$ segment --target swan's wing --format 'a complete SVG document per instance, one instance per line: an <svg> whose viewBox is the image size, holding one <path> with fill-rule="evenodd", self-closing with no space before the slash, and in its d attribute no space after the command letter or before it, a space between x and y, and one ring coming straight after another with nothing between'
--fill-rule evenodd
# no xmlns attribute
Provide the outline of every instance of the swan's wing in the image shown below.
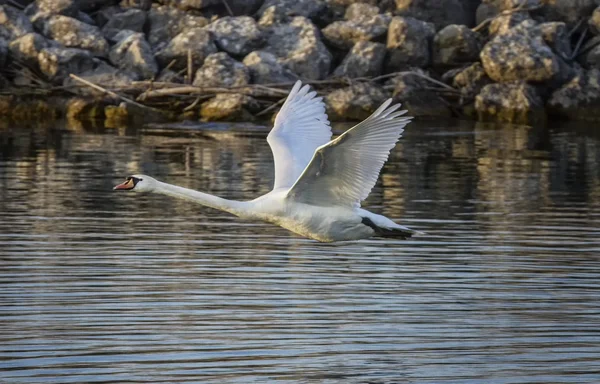
<svg viewBox="0 0 600 384"><path fill-rule="evenodd" d="M309 85L302 86L301 82L297 81L276 117L274 126L267 138L273 154L275 167L275 182L274 189L285 187L290 188L311 160L315 149L331 140L331 130L322 97L316 97L316 92L309 92Z"/></svg>
<svg viewBox="0 0 600 384"><path fill-rule="evenodd" d="M300 202L316 205L360 206L360 202L366 198L375 184L382 166L387 160L390 151L395 145L405 127L410 121L412 117L400 117L408 111L397 111L401 104L391 106L391 98L365 120L330 142L318 148L309 164L287 194L287 198Z"/></svg>

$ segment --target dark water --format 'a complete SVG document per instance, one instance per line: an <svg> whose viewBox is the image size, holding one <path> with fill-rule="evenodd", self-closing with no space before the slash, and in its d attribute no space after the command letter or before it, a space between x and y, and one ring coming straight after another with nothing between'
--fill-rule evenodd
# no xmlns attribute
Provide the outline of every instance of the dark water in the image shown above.
<svg viewBox="0 0 600 384"><path fill-rule="evenodd" d="M556 127L551 129L444 123L412 124L385 167L380 181L364 206L428 234L406 242L373 240L336 244L319 244L266 224L241 221L220 212L165 197L112 192L111 187L129 173L146 173L169 182L234 199L249 199L269 191L274 169L263 130L215 125L206 131L178 128L21 127L14 124L0 128L0 383L99 383L132 382L260 383L269 382L327 383L600 383L600 135L597 128Z"/></svg>

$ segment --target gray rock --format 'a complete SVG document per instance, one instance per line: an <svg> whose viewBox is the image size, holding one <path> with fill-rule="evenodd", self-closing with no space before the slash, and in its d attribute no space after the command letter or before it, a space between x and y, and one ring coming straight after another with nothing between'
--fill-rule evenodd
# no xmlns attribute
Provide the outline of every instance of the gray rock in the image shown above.
<svg viewBox="0 0 600 384"><path fill-rule="evenodd" d="M593 48L585 53L582 58L581 60L580 58L582 65L583 65L587 68L592 69L600 69L600 45L598 45Z"/></svg>
<svg viewBox="0 0 600 384"><path fill-rule="evenodd" d="M506 15L501 15L493 19L490 23L488 29L490 36L495 36L505 34L509 32L513 28L517 26L526 21L532 21L528 12L516 12Z"/></svg>
<svg viewBox="0 0 600 384"><path fill-rule="evenodd" d="M322 30L322 34L329 44L338 48L345 50L350 49L356 43L360 41L369 41L377 39L386 35L391 19L390 15L378 14L374 16L367 16L350 20L333 22Z"/></svg>
<svg viewBox="0 0 600 384"><path fill-rule="evenodd" d="M377 6L361 2L357 2L349 5L345 12L344 18L347 20L359 20L373 17L379 14L381 10Z"/></svg>
<svg viewBox="0 0 600 384"><path fill-rule="evenodd" d="M407 16L435 24L436 29L440 29L450 24L465 25L472 27L475 21L474 14L468 12L469 7L464 0L396 0L396 14L403 16Z"/></svg>
<svg viewBox="0 0 600 384"><path fill-rule="evenodd" d="M418 67L423 68L429 66L431 62L431 46L435 33L435 29L433 24L425 22L409 17L394 17L391 21L389 28L387 43L388 53L388 57L386 65L386 71L391 72L399 71L407 69L411 67Z"/></svg>
<svg viewBox="0 0 600 384"><path fill-rule="evenodd" d="M453 76L452 85L456 88L460 89L463 96L463 98L473 98L480 93L481 89L492 82L492 81L487 75L480 62L477 62L461 70Z"/></svg>
<svg viewBox="0 0 600 384"><path fill-rule="evenodd" d="M333 76L354 78L361 77L369 77L382 75L383 64L386 54L386 49L384 44L365 41L360 41L354 45L350 52L346 56L341 63L335 70Z"/></svg>
<svg viewBox="0 0 600 384"><path fill-rule="evenodd" d="M34 31L32 25L26 16L18 9L8 5L0 5L0 37L8 41L11 41L26 34Z"/></svg>
<svg viewBox="0 0 600 384"><path fill-rule="evenodd" d="M140 9L145 11L149 11L151 9L152 5L152 0L122 0L120 3L120 7L125 8L131 8Z"/></svg>
<svg viewBox="0 0 600 384"><path fill-rule="evenodd" d="M271 53L262 51L255 51L246 56L243 61L243 64L248 68L252 83L256 84L279 83L292 82L297 80L298 76L281 64L278 60L276 56Z"/></svg>
<svg viewBox="0 0 600 384"><path fill-rule="evenodd" d="M324 100L325 102L328 116L331 121L358 120L363 120L375 111L388 97L381 87L371 83L363 82L336 90L327 95Z"/></svg>
<svg viewBox="0 0 600 384"><path fill-rule="evenodd" d="M546 1L544 6L540 11L545 20L550 21L561 21L566 23L569 28L575 25L580 19L589 17L598 5L595 0L554 0L550 1Z"/></svg>
<svg viewBox="0 0 600 384"><path fill-rule="evenodd" d="M233 59L226 52L220 52L209 55L206 59L202 67L196 72L193 85L201 87L235 87L247 85L250 80L250 74L248 68L243 64Z"/></svg>
<svg viewBox="0 0 600 384"><path fill-rule="evenodd" d="M482 89L480 94L476 96L475 106L479 119L485 121L493 120L521 124L528 124L532 125L546 122L546 113L543 101L536 89L536 88L524 82L512 82L514 83L490 84Z"/></svg>
<svg viewBox="0 0 600 384"><path fill-rule="evenodd" d="M111 48L109 55L110 62L118 68L126 73L133 78L138 79L151 79L155 77L159 69L149 44L145 39L144 35L140 33L133 33L121 40Z"/></svg>
<svg viewBox="0 0 600 384"><path fill-rule="evenodd" d="M77 76L94 84L100 85L104 88L110 89L115 88L121 88L129 86L134 79L127 74L103 62L99 62L95 67L78 73ZM75 87L71 90L81 95L88 95L107 96L104 92L99 91L89 87ZM82 85L79 82L67 76L63 82L64 86Z"/></svg>
<svg viewBox="0 0 600 384"><path fill-rule="evenodd" d="M77 0L37 0L25 8L24 12L29 18L32 23L39 29L43 29L43 21L52 15L58 14L78 18L80 10Z"/></svg>
<svg viewBox="0 0 600 384"><path fill-rule="evenodd" d="M301 16L316 21L318 21L326 11L326 5L324 1L320 0L266 0L257 13L259 17L259 24L265 27L280 23L286 23L291 22L294 17Z"/></svg>
<svg viewBox="0 0 600 384"><path fill-rule="evenodd" d="M549 113L556 116L570 119L579 120L600 121L600 71L596 69L581 73L570 81L554 92L547 103Z"/></svg>
<svg viewBox="0 0 600 384"><path fill-rule="evenodd" d="M203 121L250 121L254 119L252 113L253 112L258 110L260 106L258 104L253 98L242 94L234 94L229 93L225 94L218 94L213 98L202 104L200 113Z"/></svg>
<svg viewBox="0 0 600 384"><path fill-rule="evenodd" d="M534 29L526 28L524 23L519 26L510 30L507 34L497 36L487 43L480 55L482 63L489 77L498 82L510 82L518 80L540 82L551 80L558 75L561 67L558 59L552 50L545 42L539 32Z"/></svg>
<svg viewBox="0 0 600 384"><path fill-rule="evenodd" d="M410 116L425 116L450 117L452 113L446 102L434 92L428 89L431 86L423 79L413 74L402 74L393 78L390 83L395 85L393 93L393 97L396 102L402 103L403 109L407 109Z"/></svg>
<svg viewBox="0 0 600 384"><path fill-rule="evenodd" d="M596 35L600 35L600 6L598 6L593 12L591 17L589 18L588 23L590 30Z"/></svg>
<svg viewBox="0 0 600 384"><path fill-rule="evenodd" d="M44 35L62 44L67 47L85 49L90 51L95 55L105 57L108 53L109 46L108 43L98 28L84 23L71 17L60 15L51 15L44 24Z"/></svg>
<svg viewBox="0 0 600 384"><path fill-rule="evenodd" d="M97 66L91 53L85 50L73 48L50 47L41 49L38 55L38 63L40 70L48 79L56 84L62 84L63 80L71 74L78 74L92 70Z"/></svg>
<svg viewBox="0 0 600 384"><path fill-rule="evenodd" d="M564 60L569 60L572 54L571 41L570 42L569 32L565 24L561 22L549 22L540 24L534 29L540 33L542 38L546 43L547 45L551 47L554 53Z"/></svg>
<svg viewBox="0 0 600 384"><path fill-rule="evenodd" d="M239 16L237 17L224 17L219 19L208 25L207 29L213 33L216 45L222 50L234 56L246 55L251 52L259 48L263 43L263 38L257 24L254 19L248 16Z"/></svg>
<svg viewBox="0 0 600 384"><path fill-rule="evenodd" d="M159 63L162 67L167 66L172 60L176 61L172 68L178 70L187 68L188 64L188 51L191 52L192 62L194 68L199 68L203 64L206 57L212 53L216 53L217 49L215 45L210 32L200 28L193 28L181 33L171 40L165 48L156 53L156 57Z"/></svg>
<svg viewBox="0 0 600 384"><path fill-rule="evenodd" d="M149 43L157 50L161 48L160 44L165 44L172 40L173 38L186 30L194 28L200 28L208 25L208 19L198 16L189 15L184 12L177 9L163 6L153 7L148 13L148 31L147 35Z"/></svg>
<svg viewBox="0 0 600 384"><path fill-rule="evenodd" d="M111 19L118 14L123 13L124 9L119 6L109 6L102 9L95 13L95 22L98 27L102 27Z"/></svg>
<svg viewBox="0 0 600 384"><path fill-rule="evenodd" d="M93 12L105 7L117 4L120 0L77 0L78 5L80 11L87 13Z"/></svg>
<svg viewBox="0 0 600 384"><path fill-rule="evenodd" d="M113 17L109 19L102 29L102 32L108 40L115 41L115 36L121 31L125 29L137 32L143 32L147 17L147 13L142 10L133 8L120 13L115 14Z"/></svg>
<svg viewBox="0 0 600 384"><path fill-rule="evenodd" d="M295 17L290 24L277 24L270 27L265 33L267 37L267 45L264 50L272 53L277 57L279 62L303 78L310 80L316 80L325 78L329 74L332 58L332 56L320 39L319 31L311 21L303 17Z"/></svg>
<svg viewBox="0 0 600 384"><path fill-rule="evenodd" d="M438 32L433 41L433 61L435 65L450 66L454 66L470 62L478 61L480 48L479 36L469 28L463 25L449 25Z"/></svg>
<svg viewBox="0 0 600 384"><path fill-rule="evenodd" d="M179 73L174 71L170 69L165 68L160 72L156 78L157 83L158 82L183 83L184 82L184 78Z"/></svg>
<svg viewBox="0 0 600 384"><path fill-rule="evenodd" d="M52 46L53 44L41 35L34 33L30 33L13 40L9 45L10 56L15 60L24 64L33 69L38 69L38 55L42 49Z"/></svg>

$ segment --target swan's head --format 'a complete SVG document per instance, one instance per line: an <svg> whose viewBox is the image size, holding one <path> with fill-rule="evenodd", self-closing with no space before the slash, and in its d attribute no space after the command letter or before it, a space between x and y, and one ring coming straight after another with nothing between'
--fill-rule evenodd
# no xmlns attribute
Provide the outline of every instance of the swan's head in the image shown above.
<svg viewBox="0 0 600 384"><path fill-rule="evenodd" d="M118 185L113 188L115 190L124 191L147 192L154 190L157 180L149 176L143 175L131 175L126 178L125 182Z"/></svg>

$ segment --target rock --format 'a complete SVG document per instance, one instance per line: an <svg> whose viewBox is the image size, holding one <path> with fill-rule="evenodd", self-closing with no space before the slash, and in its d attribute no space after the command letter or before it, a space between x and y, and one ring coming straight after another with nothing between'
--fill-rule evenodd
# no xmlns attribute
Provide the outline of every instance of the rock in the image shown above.
<svg viewBox="0 0 600 384"><path fill-rule="evenodd" d="M477 7L475 19L475 24L478 25L489 19L496 17L501 11L496 7L490 4L482 3Z"/></svg>
<svg viewBox="0 0 600 384"><path fill-rule="evenodd" d="M184 79L179 73L174 71L170 69L165 68L160 72L156 78L156 81L159 82L182 83L183 83Z"/></svg>
<svg viewBox="0 0 600 384"><path fill-rule="evenodd" d="M592 15L588 21L588 25L590 29L590 31L596 35L600 35L600 6L599 6L593 11Z"/></svg>
<svg viewBox="0 0 600 384"><path fill-rule="evenodd" d="M393 97L396 102L402 103L404 109L408 109L408 115L415 116L421 116L450 117L452 113L446 102L434 92L428 89L431 85L423 79L413 74L402 74L395 77L391 80L391 84L395 85L393 93Z"/></svg>
<svg viewBox="0 0 600 384"><path fill-rule="evenodd" d="M335 70L333 76L354 78L370 76L377 76L381 75L384 61L386 54L386 48L384 44L366 41L361 41L356 43L340 64Z"/></svg>
<svg viewBox="0 0 600 384"><path fill-rule="evenodd" d="M345 12L344 18L347 20L359 20L367 18L371 18L379 14L381 10L377 6L365 3L358 2L349 5Z"/></svg>
<svg viewBox="0 0 600 384"><path fill-rule="evenodd" d="M251 53L244 58L243 63L248 69L251 77L251 83L257 84L278 83L295 82L298 78L298 76L283 66L278 60L276 56L268 52L260 51L256 51Z"/></svg>
<svg viewBox="0 0 600 384"><path fill-rule="evenodd" d="M554 92L547 103L549 113L556 116L570 119L579 120L600 121L600 71L596 69L580 73L570 81Z"/></svg>
<svg viewBox="0 0 600 384"><path fill-rule="evenodd" d="M68 100L65 107L65 115L68 120L74 119L76 120L101 119L105 117L104 114L105 103L99 100L77 97Z"/></svg>
<svg viewBox="0 0 600 384"><path fill-rule="evenodd" d="M24 64L33 69L38 69L38 57L39 53L42 49L50 47L52 43L37 33L29 33L18 38L12 41L9 46L10 55L15 60Z"/></svg>
<svg viewBox="0 0 600 384"><path fill-rule="evenodd" d="M8 5L0 5L0 37L8 41L11 41L28 33L32 33L34 31L32 25L24 13L13 7Z"/></svg>
<svg viewBox="0 0 600 384"><path fill-rule="evenodd" d="M254 19L248 16L240 16L236 17L223 17L210 24L207 29L213 33L215 42L219 49L235 56L245 55L259 48L263 43L263 39L262 34L257 25Z"/></svg>
<svg viewBox="0 0 600 384"><path fill-rule="evenodd" d="M387 33L391 18L389 15L378 14L370 17L366 16L361 18L343 21L336 21L326 27L322 30L322 34L329 44L340 49L347 50L353 47L356 42L363 41L369 41L381 38Z"/></svg>
<svg viewBox="0 0 600 384"><path fill-rule="evenodd" d="M250 74L248 68L243 64L233 59L226 52L220 52L209 55L206 59L202 67L196 72L193 85L201 87L235 87L247 85L250 80Z"/></svg>
<svg viewBox="0 0 600 384"><path fill-rule="evenodd" d="M542 38L558 57L564 60L570 60L572 53L571 43L568 30L567 29L565 23L559 22L549 22L540 24L534 29L540 33Z"/></svg>
<svg viewBox="0 0 600 384"><path fill-rule="evenodd" d="M162 67L167 66L171 61L176 60L172 68L178 70L187 68L188 64L188 51L191 52L192 61L194 68L199 68L203 64L206 57L212 53L216 53L217 49L214 43L210 32L200 28L193 28L181 33L171 40L168 45L157 53L156 57L159 63Z"/></svg>
<svg viewBox="0 0 600 384"><path fill-rule="evenodd" d="M153 7L148 13L148 30L147 34L149 43L157 50L161 48L161 44L165 45L175 37L186 30L194 28L200 28L208 25L208 21L205 17L189 15L184 12L177 9L163 6Z"/></svg>
<svg viewBox="0 0 600 384"><path fill-rule="evenodd" d="M9 53L9 45L7 41L3 39L0 38L0 68L4 68L7 62Z"/></svg>
<svg viewBox="0 0 600 384"><path fill-rule="evenodd" d="M336 90L327 95L324 100L325 102L328 116L331 121L358 120L363 120L375 111L387 98L387 96L380 86L373 84L360 82L347 87Z"/></svg>
<svg viewBox="0 0 600 384"><path fill-rule="evenodd" d="M522 26L527 23L523 23L518 27L512 29L506 34L497 36L485 45L480 55L482 63L489 77L498 82L510 82L518 80L540 82L548 81L558 76L560 69L560 64L558 59L551 49L544 41L540 33Z"/></svg>
<svg viewBox="0 0 600 384"><path fill-rule="evenodd" d="M417 19L435 24L436 29L440 29L450 24L465 25L472 27L475 21L474 14L468 12L469 6L462 0L396 0L396 15L413 17Z"/></svg>
<svg viewBox="0 0 600 384"><path fill-rule="evenodd" d="M93 56L87 51L81 49L71 48L50 47L41 49L38 55L38 63L40 70L48 79L56 84L62 84L63 80L70 74L79 74L94 69L96 65Z"/></svg>
<svg viewBox="0 0 600 384"><path fill-rule="evenodd" d="M171 7L175 7L185 11L192 10L200 10L212 6L221 4L222 0L159 0L159 2L163 4Z"/></svg>
<svg viewBox="0 0 600 384"><path fill-rule="evenodd" d="M525 82L519 81L519 82L496 84L490 84L484 87L476 98L475 107L480 120L494 120L520 124L533 125L546 122L546 114L543 101L535 88Z"/></svg>
<svg viewBox="0 0 600 384"><path fill-rule="evenodd" d="M393 72L405 70L411 67L418 67L423 68L429 66L431 61L431 44L435 34L435 29L433 24L424 22L410 17L393 17L390 24L387 41L388 55L386 66L386 72Z"/></svg>
<svg viewBox="0 0 600 384"><path fill-rule="evenodd" d="M463 97L468 98L473 98L480 93L481 89L492 82L492 81L487 75L480 62L476 62L468 67L460 70L453 78L452 85L456 88L460 89L463 94Z"/></svg>
<svg viewBox="0 0 600 384"><path fill-rule="evenodd" d="M104 57L108 54L109 45L98 28L84 23L71 17L60 15L51 15L44 24L44 35L70 48L76 48L85 49L91 51L94 55Z"/></svg>
<svg viewBox="0 0 600 384"><path fill-rule="evenodd" d="M119 6L110 6L102 9L95 13L95 22L98 27L102 27L111 19L115 16L125 11Z"/></svg>
<svg viewBox="0 0 600 384"><path fill-rule="evenodd" d="M575 25L580 19L589 17L598 5L595 0L546 0L545 5L540 11L545 20L550 21L561 21L566 23L569 28Z"/></svg>
<svg viewBox="0 0 600 384"><path fill-rule="evenodd" d="M251 111L257 111L259 107L258 103L251 97L241 94L231 94L218 94L213 98L202 104L200 112L203 121L250 121L254 119Z"/></svg>
<svg viewBox="0 0 600 384"><path fill-rule="evenodd" d="M273 53L277 58L279 62L300 76L308 80L316 80L325 78L329 73L332 60L332 56L320 39L320 35L319 31L310 20L303 17L295 17L290 24L276 24L269 28L265 33L267 37L267 45L263 50Z"/></svg>
<svg viewBox="0 0 600 384"><path fill-rule="evenodd" d="M131 8L140 9L145 11L149 11L152 7L152 0L122 0L119 5L123 8Z"/></svg>
<svg viewBox="0 0 600 384"><path fill-rule="evenodd" d="M80 10L78 2L75 0L37 0L24 9L25 15L29 17L30 21L39 29L43 29L43 24L46 19L53 15L62 15L77 18L79 15Z"/></svg>
<svg viewBox="0 0 600 384"><path fill-rule="evenodd" d="M548 0L482 0L484 4L490 5L494 7L499 11L512 10L518 7L531 8L537 7L543 5L543 2Z"/></svg>
<svg viewBox="0 0 600 384"><path fill-rule="evenodd" d="M131 85L131 82L135 80L127 74L103 62L99 62L97 66L78 73L77 76L90 82L109 89L114 88L123 88ZM105 93L90 87L76 87L72 89L77 93L83 95L89 95L106 96ZM65 77L63 84L65 86L81 85L82 84L69 77Z"/></svg>
<svg viewBox="0 0 600 384"><path fill-rule="evenodd" d="M115 36L123 30L130 30L136 32L143 32L147 17L146 11L133 8L116 14L107 21L102 28L102 32L108 40L115 41Z"/></svg>
<svg viewBox="0 0 600 384"><path fill-rule="evenodd" d="M449 25L438 32L433 41L433 62L435 65L448 66L453 66L460 65L461 63L478 61L480 48L479 39L478 35L469 28L463 25Z"/></svg>
<svg viewBox="0 0 600 384"><path fill-rule="evenodd" d="M87 13L93 12L99 9L109 6L117 4L120 0L77 0L80 11Z"/></svg>
<svg viewBox="0 0 600 384"><path fill-rule="evenodd" d="M151 48L149 44L145 39L143 33L133 33L116 43L109 52L109 61L118 68L127 73L133 78L138 79L151 79L155 77L159 69Z"/></svg>
<svg viewBox="0 0 600 384"><path fill-rule="evenodd" d="M495 18L490 22L488 29L490 36L494 36L501 35L508 33L511 29L517 26L526 21L532 21L532 20L527 12L516 12L506 15L502 15Z"/></svg>
<svg viewBox="0 0 600 384"><path fill-rule="evenodd" d="M326 5L324 1L320 0L266 0L260 8L257 13L259 17L259 24L264 27L271 26L275 24L291 22L294 17L301 16L318 22L326 11Z"/></svg>

